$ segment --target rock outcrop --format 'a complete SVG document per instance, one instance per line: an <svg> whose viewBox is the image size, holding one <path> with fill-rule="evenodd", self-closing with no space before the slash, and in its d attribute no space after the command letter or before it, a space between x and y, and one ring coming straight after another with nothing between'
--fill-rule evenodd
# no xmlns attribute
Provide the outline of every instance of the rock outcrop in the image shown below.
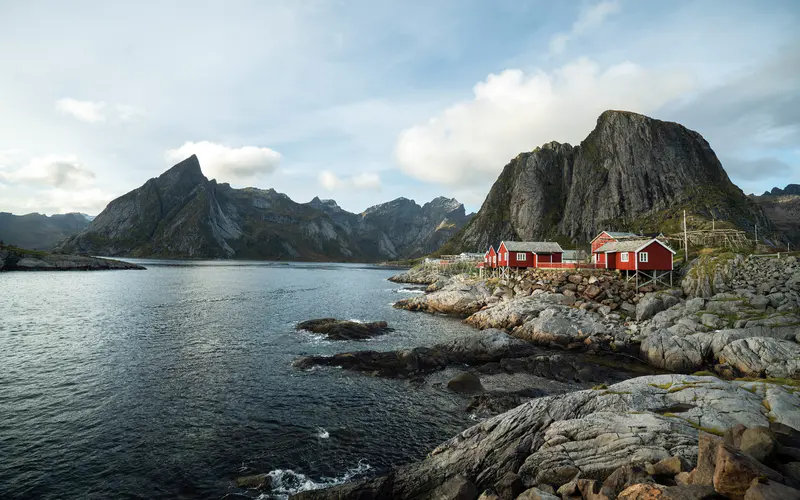
<svg viewBox="0 0 800 500"><path fill-rule="evenodd" d="M0 272L5 271L82 271L105 270L145 270L143 266L117 260L74 255L50 254L44 252L19 249L14 247L0 246Z"/></svg>
<svg viewBox="0 0 800 500"><path fill-rule="evenodd" d="M786 458L771 458L768 466L705 431L720 433L736 425L754 428L776 429L772 439L786 450L799 433L788 426L785 414L773 414L762 402L763 395L743 382L728 382L712 377L662 375L635 378L608 387L534 399L510 411L479 423L439 446L421 461L395 469L386 476L327 489L300 493L294 499L372 498L433 498L434 492L453 481L474 486L468 498L475 499L480 491L487 495L513 491L520 498L545 498L556 490L565 498L713 498L709 496L665 496L663 490L668 488L670 495L693 492L742 499L757 477L762 484L778 484L790 491L797 485L771 467L782 468ZM762 383L799 405L800 397L780 385ZM657 496L636 496L641 492L659 492Z"/></svg>
<svg viewBox="0 0 800 500"><path fill-rule="evenodd" d="M371 261L417 257L433 250L468 221L463 205L452 199L438 198L422 206L403 198L370 208L360 214L347 213L331 200L315 199L306 204L296 203L287 196L272 189L264 190L254 188L236 189L227 184L207 179L202 173L198 159L193 155L142 186L114 200L86 229L57 246L58 251L111 256L205 258L247 258L303 260Z"/></svg>
<svg viewBox="0 0 800 500"><path fill-rule="evenodd" d="M370 338L392 331L385 321L362 323L354 321L344 320L340 320L332 318L317 319L304 321L297 324L295 329L326 335L329 340L362 340Z"/></svg>
<svg viewBox="0 0 800 500"><path fill-rule="evenodd" d="M587 242L603 229L663 232L677 230L683 209L693 215L696 225L703 219L722 221L735 227L751 230L756 223L764 235L772 232L772 226L762 210L731 182L710 146L701 135L680 125L624 111L605 111L598 119L596 127L579 146L551 142L528 153L521 153L506 166L491 189L478 214L441 250L445 253L484 250L504 239L521 240L543 240L547 238L581 242Z"/></svg>
<svg viewBox="0 0 800 500"><path fill-rule="evenodd" d="M766 192L761 196L750 196L750 198L762 208L779 233L778 237L773 239L773 243L783 250L789 242L795 249L800 242L800 184L788 184L785 189L773 188L771 192Z"/></svg>

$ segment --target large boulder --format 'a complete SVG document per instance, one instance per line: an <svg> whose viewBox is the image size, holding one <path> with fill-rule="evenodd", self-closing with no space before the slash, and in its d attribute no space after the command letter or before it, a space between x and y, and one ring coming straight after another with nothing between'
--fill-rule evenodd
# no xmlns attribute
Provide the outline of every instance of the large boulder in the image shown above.
<svg viewBox="0 0 800 500"><path fill-rule="evenodd" d="M732 366L743 375L753 377L800 378L800 346L795 342L765 337L752 337L734 341L722 349L719 355L719 362Z"/></svg>
<svg viewBox="0 0 800 500"><path fill-rule="evenodd" d="M470 394L483 391L483 387L479 378L471 372L462 372L447 382L447 387L455 392Z"/></svg>
<svg viewBox="0 0 800 500"><path fill-rule="evenodd" d="M442 289L426 295L400 300L393 307L404 309L434 313L441 313L461 316L465 317L475 313L484 307L492 294L483 281L470 281L454 280Z"/></svg>
<svg viewBox="0 0 800 500"><path fill-rule="evenodd" d="M648 336L640 345L641 356L654 366L676 372L685 373L691 373L697 371L705 364L710 351L711 337L707 334L700 334L685 336L675 335L665 329Z"/></svg>

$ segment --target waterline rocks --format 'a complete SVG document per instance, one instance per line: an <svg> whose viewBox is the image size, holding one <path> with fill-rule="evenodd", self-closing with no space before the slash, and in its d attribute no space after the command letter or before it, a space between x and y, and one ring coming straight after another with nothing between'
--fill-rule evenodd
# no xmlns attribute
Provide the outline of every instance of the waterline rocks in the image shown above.
<svg viewBox="0 0 800 500"><path fill-rule="evenodd" d="M742 478L732 473L744 462L733 451L717 461L722 439L698 444L698 438L706 431L722 434L724 430L738 424L748 427L788 428L783 415L771 414L762 402L763 395L749 391L744 382L729 382L717 378L680 375L661 375L636 378L605 387L534 399L498 416L486 420L462 432L433 450L423 460L393 470L388 476L334 488L302 493L296 499L323 499L344 498L339 494L361 492L364 499L379 498L368 493L380 490L385 498L427 498L442 485L458 476L476 486L478 491L497 491L498 485L509 484L516 474L524 488L535 488L542 492L558 490L567 498L604 498L596 495L605 491L614 493L605 497L643 498L624 492L649 478L656 488L680 488L677 478L693 477L690 486L708 486L719 492L734 492L729 498L740 498ZM780 385L769 384L771 389L800 403L798 396ZM633 470L616 472L625 467L640 467L644 472L637 473ZM762 465L760 475L770 466ZM697 467L690 475L688 469Z"/></svg>
<svg viewBox="0 0 800 500"><path fill-rule="evenodd" d="M332 318L317 319L304 321L296 325L296 330L301 330L326 335L329 340L361 340L370 338L388 332L392 330L385 321L364 323L354 321L340 320Z"/></svg>
<svg viewBox="0 0 800 500"><path fill-rule="evenodd" d="M57 254L30 251L8 247L0 247L0 271L82 271L105 270L145 270L143 266L117 260L84 256Z"/></svg>
<svg viewBox="0 0 800 500"><path fill-rule="evenodd" d="M404 299L395 303L394 307L414 311L455 315L466 317L478 311L485 306L492 295L484 282L458 279L451 282L440 290L426 295Z"/></svg>
<svg viewBox="0 0 800 500"><path fill-rule="evenodd" d="M399 283L419 284L430 285L442 278L438 268L431 266L418 265L418 266L413 267L407 271L391 277L387 279L392 282Z"/></svg>
<svg viewBox="0 0 800 500"><path fill-rule="evenodd" d="M535 347L526 342L514 338L503 332L496 330L482 331L455 339L449 342L428 347L419 347L407 350L385 352L369 351L359 351L328 356L313 356L297 358L292 365L300 369L307 369L316 366L336 366L355 371L369 372L379 376L404 378L428 373L440 370L451 364L475 365L498 361L508 357L522 357L539 352Z"/></svg>

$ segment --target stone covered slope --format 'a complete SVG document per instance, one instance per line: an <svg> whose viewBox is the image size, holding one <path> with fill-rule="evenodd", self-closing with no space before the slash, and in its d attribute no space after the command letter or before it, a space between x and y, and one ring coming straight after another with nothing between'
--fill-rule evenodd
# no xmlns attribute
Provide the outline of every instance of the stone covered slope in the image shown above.
<svg viewBox="0 0 800 500"><path fill-rule="evenodd" d="M111 259L96 258L87 256L83 256L56 254L49 254L44 252L23 250L13 247L0 246L0 272L5 271L64 271L87 270L124 270L129 269L144 270L144 267L134 264Z"/></svg>
<svg viewBox="0 0 800 500"><path fill-rule="evenodd" d="M264 190L253 188L237 189L204 177L196 156L191 156L156 178L115 200L81 233L64 241L56 250L64 252L88 252L96 255L207 258L242 258L267 259L369 261L415 257L430 251L467 222L463 206L455 200L438 198L420 208L414 201L402 199L374 207L361 214L352 214L341 209L331 200L322 201L317 198L306 204L299 204L272 189Z"/></svg>
<svg viewBox="0 0 800 500"><path fill-rule="evenodd" d="M609 485L612 499L636 481L609 481L609 477L636 472L624 467L639 466L646 470L676 457L676 470L671 471L670 482L678 472L698 467L684 482L711 487L726 493L764 473L779 483L793 482L764 465L751 477L725 477L725 469L718 472L725 480L714 481L716 465L702 447L698 453L699 428L718 433L738 424L751 427L783 424L790 427L799 425L795 409L800 403L800 397L780 385L728 382L712 377L661 375L635 378L603 388L535 399L514 409L473 426L433 450L423 460L394 470L386 476L319 491L304 492L294 497L300 499L357 498L477 498L478 492L490 489L500 493L499 498L538 498L521 496L527 487L550 493L558 489L568 498L604 498L588 496L577 490L580 479ZM449 482L454 480L473 485L466 496L446 495ZM583 483L594 491L596 485ZM726 498L743 498L734 494ZM643 470L638 476L649 476Z"/></svg>
<svg viewBox="0 0 800 500"><path fill-rule="evenodd" d="M762 210L731 182L712 149L701 135L676 123L666 122L624 111L606 111L598 119L596 127L579 146L551 142L529 153L521 153L505 167L490 191L478 214L441 250L446 253L481 250L504 239L538 240L549 239L570 242L586 243L602 229L665 232L677 230L683 208L695 217L695 224L704 218L715 219L743 229L752 229L756 223L766 233L772 228Z"/></svg>

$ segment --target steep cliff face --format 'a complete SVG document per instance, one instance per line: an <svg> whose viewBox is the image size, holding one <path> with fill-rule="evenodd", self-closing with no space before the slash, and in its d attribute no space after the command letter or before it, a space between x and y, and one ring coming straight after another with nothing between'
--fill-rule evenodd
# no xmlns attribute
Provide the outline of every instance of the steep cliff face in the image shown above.
<svg viewBox="0 0 800 500"><path fill-rule="evenodd" d="M35 250L50 250L61 241L80 232L88 226L90 221L84 214L75 213L57 214L50 216L34 213L23 215L14 215L10 213L0 212L0 240L7 244Z"/></svg>
<svg viewBox="0 0 800 500"><path fill-rule="evenodd" d="M56 250L63 252L83 252L99 255L145 257L234 258L310 260L377 260L415 257L433 250L467 221L463 206L455 200L437 199L423 207L403 198L371 208L362 214L355 214L342 210L335 201L316 198L305 204L296 203L287 196L272 189L265 190L253 188L238 189L206 179L196 157L192 156L135 190L115 200L81 233L64 241ZM444 223L447 229L436 231Z"/></svg>
<svg viewBox="0 0 800 500"><path fill-rule="evenodd" d="M480 251L503 239L553 239L568 244L587 242L601 230L662 231L666 233L678 231L683 209L692 215L693 228L700 228L713 218L720 224L751 230L756 223L766 231L773 229L762 210L731 182L711 148L701 135L678 124L657 120L633 113L620 111L606 111L598 119L596 127L580 145L549 143L529 153L521 153L505 167L478 213L441 251Z"/></svg>

